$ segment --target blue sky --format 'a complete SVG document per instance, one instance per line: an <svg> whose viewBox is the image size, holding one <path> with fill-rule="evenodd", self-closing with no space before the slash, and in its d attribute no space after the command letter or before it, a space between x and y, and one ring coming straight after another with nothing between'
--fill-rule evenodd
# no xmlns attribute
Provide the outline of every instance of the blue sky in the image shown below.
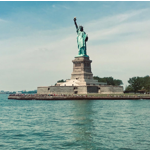
<svg viewBox="0 0 150 150"><path fill-rule="evenodd" d="M36 89L37 86L43 86L54 85L58 79L67 79L71 77L72 69L72 61L78 52L76 40L76 33L73 18L77 16L77 23L84 26L84 30L88 34L89 38L87 45L87 52L92 60L92 71L95 76L105 77L111 76L117 79L123 80L124 86L128 85L127 81L130 77L137 76L144 76L149 75L150 71L149 69L150 59L149 60L150 52L150 2L122 2L112 2L114 1L106 2L101 1L99 2L82 2L78 1L74 2L27 2L17 2L0 1L0 79L0 90L29 90Z"/></svg>

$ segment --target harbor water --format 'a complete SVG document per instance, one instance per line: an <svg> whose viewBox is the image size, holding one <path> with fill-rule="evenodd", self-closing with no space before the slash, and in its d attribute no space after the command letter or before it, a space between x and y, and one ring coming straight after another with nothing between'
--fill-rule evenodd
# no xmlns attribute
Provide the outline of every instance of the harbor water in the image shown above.
<svg viewBox="0 0 150 150"><path fill-rule="evenodd" d="M150 100L68 100L60 101L62 100L54 101L26 100L8 100L8 94L0 94L0 150L57 150L62 149L67 150L150 150Z"/></svg>

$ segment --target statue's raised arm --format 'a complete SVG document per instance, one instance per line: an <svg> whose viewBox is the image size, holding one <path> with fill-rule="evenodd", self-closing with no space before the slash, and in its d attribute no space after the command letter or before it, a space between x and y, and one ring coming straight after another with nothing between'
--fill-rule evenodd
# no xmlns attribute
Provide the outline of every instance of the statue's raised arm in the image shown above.
<svg viewBox="0 0 150 150"><path fill-rule="evenodd" d="M74 21L76 29L78 29L78 26L76 22L76 17L74 17Z"/></svg>

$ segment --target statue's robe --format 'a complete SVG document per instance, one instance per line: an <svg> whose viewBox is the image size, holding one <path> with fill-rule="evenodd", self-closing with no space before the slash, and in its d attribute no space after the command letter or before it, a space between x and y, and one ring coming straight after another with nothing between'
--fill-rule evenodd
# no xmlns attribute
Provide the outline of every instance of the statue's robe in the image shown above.
<svg viewBox="0 0 150 150"><path fill-rule="evenodd" d="M77 33L78 37L77 35L77 41L79 52L78 56L79 55L86 55L86 40L87 36L85 32L83 31L79 31L81 30L77 29Z"/></svg>

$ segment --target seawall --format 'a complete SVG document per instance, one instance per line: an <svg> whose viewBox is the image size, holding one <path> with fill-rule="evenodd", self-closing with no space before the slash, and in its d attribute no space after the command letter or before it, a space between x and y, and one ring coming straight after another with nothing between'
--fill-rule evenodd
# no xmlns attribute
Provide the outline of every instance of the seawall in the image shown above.
<svg viewBox="0 0 150 150"><path fill-rule="evenodd" d="M23 100L139 100L144 99L142 100L146 99L149 100L150 98L150 96L124 96L120 95L116 96L115 95L111 96L92 96L82 95L76 96L78 95L74 96L66 96L68 95L62 96L57 96L41 95L10 95L9 94L8 99Z"/></svg>

